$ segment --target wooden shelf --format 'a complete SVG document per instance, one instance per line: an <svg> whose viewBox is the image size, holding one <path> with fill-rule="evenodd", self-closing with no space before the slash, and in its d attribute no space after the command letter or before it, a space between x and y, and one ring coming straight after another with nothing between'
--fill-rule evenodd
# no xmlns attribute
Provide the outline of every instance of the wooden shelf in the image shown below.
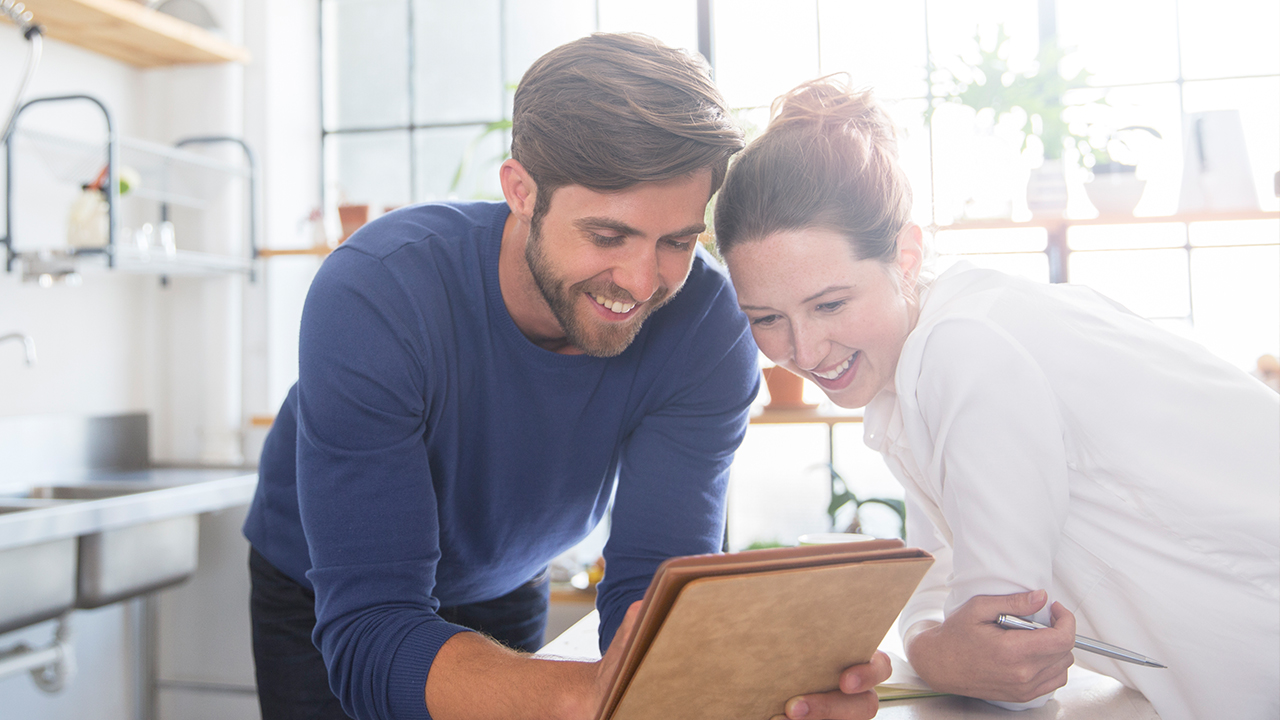
<svg viewBox="0 0 1280 720"><path fill-rule="evenodd" d="M279 249L263 248L258 251L258 257L267 258L285 256L313 256L324 257L331 253L334 248L324 244L320 244L307 248L287 248Z"/></svg>
<svg viewBox="0 0 1280 720"><path fill-rule="evenodd" d="M1171 223L1185 223L1280 219L1280 211L1241 210L1237 211L1208 211L1160 216L1148 216L1116 215L1080 218L1040 216L1024 221L997 218L987 219L963 219L952 224L926 228L930 230L939 231L989 229L1040 228L1053 229L1063 227L1087 225L1109 225Z"/></svg>
<svg viewBox="0 0 1280 720"><path fill-rule="evenodd" d="M863 419L863 409L852 410L823 404L815 407L785 408L774 408L766 407L760 412L748 418L751 424L794 424L817 423L830 426L840 423L861 423Z"/></svg>
<svg viewBox="0 0 1280 720"><path fill-rule="evenodd" d="M251 57L247 49L232 44L201 28L130 0L25 0L26 8L32 12L35 23L43 27L48 37L79 46L139 67L150 68L184 64L235 62L248 63Z"/></svg>

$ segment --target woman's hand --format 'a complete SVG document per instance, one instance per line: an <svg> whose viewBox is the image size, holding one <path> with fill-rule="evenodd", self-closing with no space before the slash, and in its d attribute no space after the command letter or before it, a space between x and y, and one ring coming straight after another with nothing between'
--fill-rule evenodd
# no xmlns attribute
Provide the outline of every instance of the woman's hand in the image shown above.
<svg viewBox="0 0 1280 720"><path fill-rule="evenodd" d="M910 629L905 644L908 658L914 670L934 690L996 701L1029 702L1065 685L1075 639L1075 618L1058 602L1051 606L1052 627L1041 630L1007 630L996 625L995 620L1001 614L1029 616L1041 609L1048 598L1044 590L1037 591L1001 596L974 596L941 624L932 621L918 623Z"/></svg>
<svg viewBox="0 0 1280 720"><path fill-rule="evenodd" d="M849 667L842 673L839 682L839 690L829 692L804 695L793 698L785 704L785 715L774 716L773 720L866 720L872 718L878 710L878 699L874 689L876 685L888 679L892 671L889 656L877 651L869 663Z"/></svg>

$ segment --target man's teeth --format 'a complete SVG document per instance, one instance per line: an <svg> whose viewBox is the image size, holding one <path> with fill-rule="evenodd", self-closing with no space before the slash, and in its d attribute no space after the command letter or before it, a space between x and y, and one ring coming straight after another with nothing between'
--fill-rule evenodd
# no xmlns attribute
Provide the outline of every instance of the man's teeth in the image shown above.
<svg viewBox="0 0 1280 720"><path fill-rule="evenodd" d="M619 301L611 301L599 295L593 295L593 299L600 305L610 310L615 313L622 314L626 313L635 307L636 303L623 303Z"/></svg>
<svg viewBox="0 0 1280 720"><path fill-rule="evenodd" d="M845 372L849 367L856 354L856 353L848 358L840 365L831 371L823 373L824 372L811 371L813 375L828 380L834 380Z"/></svg>

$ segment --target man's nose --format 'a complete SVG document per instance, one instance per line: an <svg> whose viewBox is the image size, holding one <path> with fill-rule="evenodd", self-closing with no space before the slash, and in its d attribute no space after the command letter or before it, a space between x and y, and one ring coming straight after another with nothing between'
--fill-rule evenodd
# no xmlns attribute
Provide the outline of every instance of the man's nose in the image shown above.
<svg viewBox="0 0 1280 720"><path fill-rule="evenodd" d="M651 298L660 285L659 259L654 245L646 242L637 242L619 260L613 269L612 277L613 283L628 293L635 302L643 302Z"/></svg>

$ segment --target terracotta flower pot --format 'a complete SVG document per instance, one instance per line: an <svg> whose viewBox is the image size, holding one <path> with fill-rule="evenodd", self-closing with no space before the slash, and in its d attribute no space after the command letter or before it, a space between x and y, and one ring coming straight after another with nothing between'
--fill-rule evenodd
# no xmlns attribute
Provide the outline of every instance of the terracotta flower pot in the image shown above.
<svg viewBox="0 0 1280 720"><path fill-rule="evenodd" d="M339 243L343 242L369 220L369 205L339 205L338 210L342 232Z"/></svg>
<svg viewBox="0 0 1280 720"><path fill-rule="evenodd" d="M763 370L770 396L770 400L766 407L773 409L790 409L814 407L803 401L804 379L779 366L772 366Z"/></svg>

